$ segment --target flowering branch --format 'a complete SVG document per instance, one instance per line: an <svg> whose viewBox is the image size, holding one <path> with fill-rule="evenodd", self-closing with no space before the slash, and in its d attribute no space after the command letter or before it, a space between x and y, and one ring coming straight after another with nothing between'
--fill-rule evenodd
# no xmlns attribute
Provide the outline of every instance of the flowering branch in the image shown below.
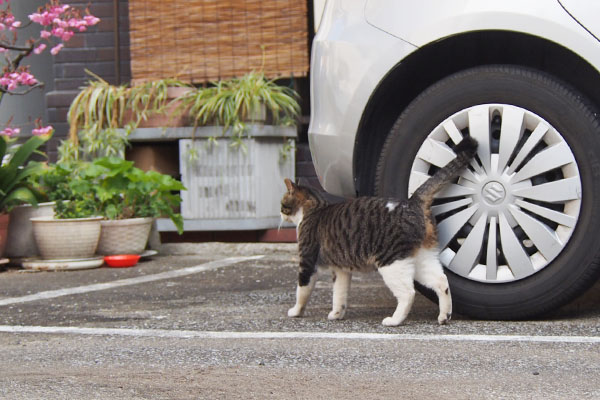
<svg viewBox="0 0 600 400"><path fill-rule="evenodd" d="M0 54L4 55L4 64L0 64L1 68L0 77L0 103L4 94L15 95L24 95L44 85L31 74L29 66L20 66L24 59L33 54L41 54L51 45L50 53L56 56L63 48L65 43L69 41L77 32L83 32L100 21L97 17L91 15L88 9L82 11L67 4L61 4L60 0L51 0L35 12L29 15L29 20L25 25L16 19L12 12L9 0L0 0L0 7L5 6L0 11ZM18 44L18 31L24 27L33 24L38 24L43 27L39 37L26 40L24 44ZM11 117L4 130L0 131L0 136L13 136L18 132L18 128L10 128ZM41 127L39 120L36 120L37 130L41 129L47 133L47 128Z"/></svg>
<svg viewBox="0 0 600 400"><path fill-rule="evenodd" d="M25 47L12 45L4 42L0 42L0 48L7 50L22 51L26 52L31 51L33 50L33 46L31 46Z"/></svg>

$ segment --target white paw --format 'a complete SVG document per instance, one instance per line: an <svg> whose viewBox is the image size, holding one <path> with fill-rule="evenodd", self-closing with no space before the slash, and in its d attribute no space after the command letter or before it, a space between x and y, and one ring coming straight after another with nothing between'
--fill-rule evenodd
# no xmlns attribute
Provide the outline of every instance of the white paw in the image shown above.
<svg viewBox="0 0 600 400"><path fill-rule="evenodd" d="M343 319L345 315L345 311L344 310L340 310L338 311L332 310L328 315L328 320L339 320Z"/></svg>
<svg viewBox="0 0 600 400"><path fill-rule="evenodd" d="M392 317L387 317L382 321L382 325L389 327L393 327L398 326L400 325L402 321L400 320L395 319Z"/></svg>
<svg viewBox="0 0 600 400"><path fill-rule="evenodd" d="M447 324L450 320L451 318L451 313L448 313L445 315L440 314L438 317L438 321L439 325L443 325Z"/></svg>
<svg viewBox="0 0 600 400"><path fill-rule="evenodd" d="M301 307L295 306L288 310L288 317L296 318L297 317L301 317L303 313L303 309Z"/></svg>

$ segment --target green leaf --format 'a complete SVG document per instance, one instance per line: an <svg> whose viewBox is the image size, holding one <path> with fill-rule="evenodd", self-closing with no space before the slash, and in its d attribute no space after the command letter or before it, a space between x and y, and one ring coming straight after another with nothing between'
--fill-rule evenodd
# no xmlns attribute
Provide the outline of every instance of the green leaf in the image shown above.
<svg viewBox="0 0 600 400"><path fill-rule="evenodd" d="M5 154L6 156L7 144L6 140L4 136L1 136L0 139L0 165L1 167Z"/></svg>
<svg viewBox="0 0 600 400"><path fill-rule="evenodd" d="M37 199L35 195L29 188L25 187L18 187L10 192L7 196L3 197L0 201L0 210L9 211L12 206L20 204L28 204L37 205Z"/></svg>

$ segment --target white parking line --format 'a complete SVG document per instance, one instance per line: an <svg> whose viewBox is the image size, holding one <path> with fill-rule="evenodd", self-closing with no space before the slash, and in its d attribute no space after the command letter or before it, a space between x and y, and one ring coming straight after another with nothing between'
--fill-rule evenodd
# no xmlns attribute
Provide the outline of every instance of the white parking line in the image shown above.
<svg viewBox="0 0 600 400"><path fill-rule="evenodd" d="M82 335L124 336L135 337L150 337L184 339L188 338L236 340L247 339L316 339L339 340L366 340L381 341L385 340L441 341L468 342L513 342L595 344L600 343L600 337L594 336L550 336L528 335L470 335L406 334L366 333L324 332L236 332L226 331L222 332L206 331L147 329L107 328L100 328L45 326L14 326L0 325L0 332L5 333L61 334Z"/></svg>
<svg viewBox="0 0 600 400"><path fill-rule="evenodd" d="M149 282L180 277L214 269L220 268L246 261L259 259L265 257L261 255L256 256L240 257L233 257L209 262L195 266L150 275L146 275L132 278L117 280L109 282L75 287L41 292L30 295L10 298L0 299L0 306L22 303L65 296L69 295L86 293Z"/></svg>

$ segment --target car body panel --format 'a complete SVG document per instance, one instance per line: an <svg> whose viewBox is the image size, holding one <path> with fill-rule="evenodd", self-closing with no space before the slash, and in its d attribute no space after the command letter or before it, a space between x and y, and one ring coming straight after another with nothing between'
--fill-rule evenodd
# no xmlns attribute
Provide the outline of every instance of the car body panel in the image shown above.
<svg viewBox="0 0 600 400"><path fill-rule="evenodd" d="M466 32L482 30L508 30L543 37L570 49L598 69L600 58L597 40L555 0L529 2L518 0L493 1L489 0L458 0L441 2L432 0L417 2L385 0L367 0L359 1L329 0L326 5L318 32L313 42L311 68L311 119L309 127L309 142L318 177L325 190L336 195L349 197L356 194L352 173L355 139L363 113L371 96L384 77L403 59L420 47L447 37ZM597 27L600 13L583 20ZM572 8L576 14L586 13L586 8L576 6ZM570 7L575 2L563 1Z"/></svg>
<svg viewBox="0 0 600 400"><path fill-rule="evenodd" d="M559 0L559 2L570 15L574 18L586 29L594 35L596 39L600 39L600 2L596 1L566 0Z"/></svg>
<svg viewBox="0 0 600 400"><path fill-rule="evenodd" d="M362 11L356 13L356 8L363 9L365 2L347 2L336 0L327 3L319 29L313 41L311 72L311 100L312 108L309 132L309 142L318 177L328 192L340 195L354 195L354 186L352 178L352 159L354 139L362 114L372 91L394 65L402 58L417 48L368 24L364 18Z"/></svg>

